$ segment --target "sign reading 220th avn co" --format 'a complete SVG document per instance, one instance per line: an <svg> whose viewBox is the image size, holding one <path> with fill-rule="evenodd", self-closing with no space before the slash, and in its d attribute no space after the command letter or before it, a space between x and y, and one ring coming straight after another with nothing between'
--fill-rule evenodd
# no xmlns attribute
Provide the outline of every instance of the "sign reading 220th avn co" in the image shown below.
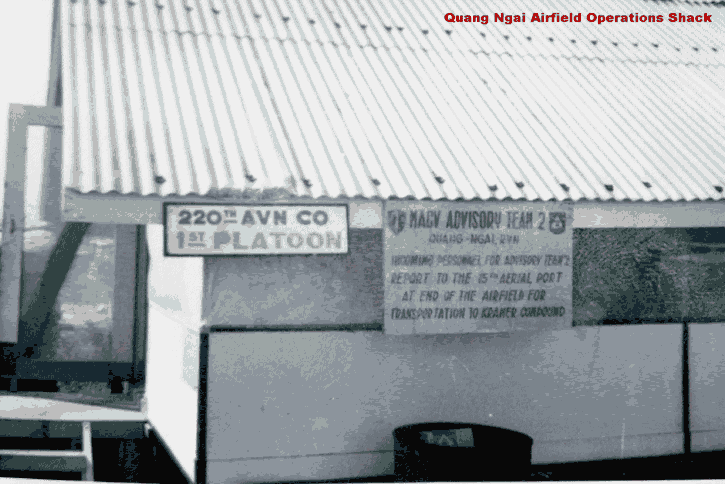
<svg viewBox="0 0 725 484"><path fill-rule="evenodd" d="M164 203L164 224L165 252L167 256L224 256L247 255L315 254L339 254L348 252L348 214L346 205L228 205Z"/></svg>
<svg viewBox="0 0 725 484"><path fill-rule="evenodd" d="M570 327L572 323L572 230L573 212L571 204L554 202L430 202L390 201L385 204L384 222L385 330L388 334L501 332L535 329L552 329Z"/></svg>

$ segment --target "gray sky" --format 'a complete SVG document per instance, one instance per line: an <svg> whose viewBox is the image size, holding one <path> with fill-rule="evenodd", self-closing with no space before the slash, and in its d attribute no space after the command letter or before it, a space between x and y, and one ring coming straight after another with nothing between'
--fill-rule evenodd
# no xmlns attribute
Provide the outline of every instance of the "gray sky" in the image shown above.
<svg viewBox="0 0 725 484"><path fill-rule="evenodd" d="M7 128L8 106L12 103L39 105L45 105L47 92L50 62L50 48L52 25L53 0L3 0L0 21L0 63L3 67L0 79L0 132L2 136L2 158L0 165L0 200L4 200L4 183L7 154ZM38 224L36 217L40 183L37 173L43 149L43 128L30 128L28 157L30 162L27 183L27 195L26 204L27 224L30 226Z"/></svg>

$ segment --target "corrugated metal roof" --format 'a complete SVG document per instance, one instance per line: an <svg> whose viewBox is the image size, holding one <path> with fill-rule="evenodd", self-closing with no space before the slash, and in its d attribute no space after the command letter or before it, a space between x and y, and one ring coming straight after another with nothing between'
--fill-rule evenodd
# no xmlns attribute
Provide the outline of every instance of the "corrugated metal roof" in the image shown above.
<svg viewBox="0 0 725 484"><path fill-rule="evenodd" d="M725 182L725 87L725 9L698 3L608 0L567 2L552 0L490 2L397 0L62 0L64 148L65 186L84 192L154 195L209 195L280 187L297 196L325 197L555 199L675 200L722 199ZM585 20L589 12L604 15L664 15L664 23L590 23ZM532 13L584 13L582 23L531 23ZM669 23L670 12L712 15L712 23ZM447 14L489 15L489 23L448 23L443 17ZM527 14L526 23L494 22L494 13Z"/></svg>

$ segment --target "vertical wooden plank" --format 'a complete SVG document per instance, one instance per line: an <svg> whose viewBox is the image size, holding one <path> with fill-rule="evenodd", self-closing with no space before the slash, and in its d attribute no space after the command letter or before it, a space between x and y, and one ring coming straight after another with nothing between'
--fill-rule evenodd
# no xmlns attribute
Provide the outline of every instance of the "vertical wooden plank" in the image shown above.
<svg viewBox="0 0 725 484"><path fill-rule="evenodd" d="M116 245L113 306L112 311L113 324L110 332L112 339L111 345L112 351L111 360L118 362L131 362L133 357L133 331L135 316L136 264L137 240L136 225L116 225ZM127 379L126 375L117 375Z"/></svg>
<svg viewBox="0 0 725 484"><path fill-rule="evenodd" d="M40 219L56 224L61 223L62 181L62 172L61 168L62 156L62 141L63 135L61 127L47 128L45 135L45 152L43 158L43 171L40 210ZM46 105L58 107L62 105L61 63L60 14L60 2L56 0L54 4L53 17L53 26L51 42L51 61L48 90Z"/></svg>
<svg viewBox="0 0 725 484"><path fill-rule="evenodd" d="M86 461L86 470L83 474L83 481L94 481L93 457L92 454L92 439L91 422L85 420L82 424L83 432L83 451Z"/></svg>
<svg viewBox="0 0 725 484"><path fill-rule="evenodd" d="M2 230L2 251L0 255L0 342L17 343L20 305L20 289L21 285L23 240L25 221L24 193L27 146L27 122L24 117L25 112L22 105L10 105L8 123L7 164L5 184L4 207Z"/></svg>
<svg viewBox="0 0 725 484"><path fill-rule="evenodd" d="M40 215L42 220L55 224L61 223L62 185L62 141L63 137L62 128L51 127L46 130L45 139L45 150L43 163L44 175L42 179L42 184L43 188L41 192Z"/></svg>
<svg viewBox="0 0 725 484"><path fill-rule="evenodd" d="M136 385L143 382L146 364L148 320L148 273L150 260L145 225L138 225L136 228L137 237L135 303L134 340L133 345L134 351L132 384Z"/></svg>

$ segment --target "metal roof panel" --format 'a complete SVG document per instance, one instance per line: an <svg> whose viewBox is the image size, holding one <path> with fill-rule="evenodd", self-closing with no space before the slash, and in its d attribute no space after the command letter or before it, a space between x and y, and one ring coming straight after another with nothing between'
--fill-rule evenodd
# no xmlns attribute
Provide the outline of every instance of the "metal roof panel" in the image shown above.
<svg viewBox="0 0 725 484"><path fill-rule="evenodd" d="M64 111L64 184L81 192L200 195L251 189L284 188L291 194L318 197L407 197L420 198L672 200L723 199L716 187L725 186L725 149L722 142L725 123L725 77L724 8L681 3L582 0L575 5L558 0L490 2L485 7L468 0L419 2L367 0L140 0L131 3L118 0L62 0ZM713 24L633 23L494 23L493 13L574 11L584 12L713 14ZM447 23L442 16L452 9L452 14L489 14L489 24Z"/></svg>

